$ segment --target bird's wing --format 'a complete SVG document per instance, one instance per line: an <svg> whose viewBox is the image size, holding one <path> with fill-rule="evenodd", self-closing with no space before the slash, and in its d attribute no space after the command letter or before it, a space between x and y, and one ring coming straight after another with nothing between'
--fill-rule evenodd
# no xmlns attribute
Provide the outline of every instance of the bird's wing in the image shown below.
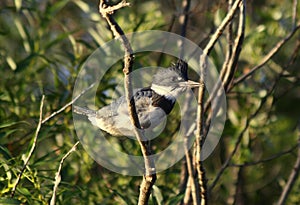
<svg viewBox="0 0 300 205"><path fill-rule="evenodd" d="M169 101L163 96L159 95L153 91L150 87L146 87L139 90L135 93L134 97L137 114L138 114L140 123L142 128L145 129L151 127L149 126L154 127L161 123L161 122L172 109L174 105L174 102L170 101Z"/></svg>

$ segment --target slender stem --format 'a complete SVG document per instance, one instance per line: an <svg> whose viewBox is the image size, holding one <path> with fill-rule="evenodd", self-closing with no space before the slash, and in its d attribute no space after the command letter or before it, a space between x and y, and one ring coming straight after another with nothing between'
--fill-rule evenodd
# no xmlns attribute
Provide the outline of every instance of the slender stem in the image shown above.
<svg viewBox="0 0 300 205"><path fill-rule="evenodd" d="M55 175L55 181L54 183L52 196L50 201L50 205L55 205L56 197L56 193L61 180L61 175L60 175L63 164L65 160L71 153L75 151L77 146L79 143L79 141L77 141L67 153L63 156L61 160L57 171Z"/></svg>
<svg viewBox="0 0 300 205"><path fill-rule="evenodd" d="M184 139L185 157L186 158L188 174L189 174L188 179L190 187L190 191L186 193L192 195L193 203L195 205L201 204L200 203L200 198L198 192L197 184L198 184L196 179L195 178L196 174L195 170L193 166L192 160L192 156L190 154L188 147L188 142L189 140L187 135Z"/></svg>
<svg viewBox="0 0 300 205"><path fill-rule="evenodd" d="M73 99L58 110L54 112L50 115L44 119L42 120L42 124L46 123L49 120L55 116L59 114L65 110L65 109L71 105L84 94L93 87L95 86L95 83L92 84L88 87L85 89L78 95Z"/></svg>
<svg viewBox="0 0 300 205"><path fill-rule="evenodd" d="M29 152L28 155L24 161L24 164L20 172L12 189L11 196L12 197L14 197L16 189L26 168L29 162L30 158L31 158L34 151L37 143L37 139L39 134L39 132L41 128L42 122L43 108L45 96L43 94L40 105L39 120L36 130L35 135L33 141L33 143Z"/></svg>
<svg viewBox="0 0 300 205"><path fill-rule="evenodd" d="M283 46L286 43L291 39L300 27L300 21L291 32L284 38L278 42L260 62L259 64L254 67L247 73L238 78L233 84L230 88L231 89L238 84L239 84L249 77L255 72L259 69L263 67L275 54L279 52L279 51Z"/></svg>
<svg viewBox="0 0 300 205"><path fill-rule="evenodd" d="M206 46L203 51L204 54L209 55L213 47L217 41L218 39L222 34L224 30L228 24L232 19L233 18L235 13L238 8L240 3L243 0L236 0L232 7L225 17L222 22L214 33L213 35Z"/></svg>
<svg viewBox="0 0 300 205"><path fill-rule="evenodd" d="M299 132L298 145L298 152L296 161L293 168L291 172L288 180L282 192L278 202L278 203L276 204L281 205L285 204L286 201L288 196L292 189L299 175L300 171L300 134Z"/></svg>
<svg viewBox="0 0 300 205"><path fill-rule="evenodd" d="M14 186L13 186L11 194L11 197L14 197L16 189L24 172L33 153L35 149L37 141L37 138L42 125L54 117L62 112L68 107L71 105L79 98L96 84L91 84L89 87L84 90L77 96L72 100L63 106L63 107L56 111L52 113L47 117L43 119L42 118L42 110L44 102L45 97L43 94L40 107L40 116L36 131L35 133L34 140L33 144L27 157L24 162L24 164L18 176Z"/></svg>
<svg viewBox="0 0 300 205"><path fill-rule="evenodd" d="M227 90L231 83L235 73L237 64L241 50L242 50L242 46L244 38L245 26L245 19L246 15L245 10L245 1L243 0L240 5L239 8L240 12L239 13L239 24L237 34L237 36L234 42L234 44L232 50L232 54L230 60L229 60L227 69L223 77L223 83L225 91Z"/></svg>

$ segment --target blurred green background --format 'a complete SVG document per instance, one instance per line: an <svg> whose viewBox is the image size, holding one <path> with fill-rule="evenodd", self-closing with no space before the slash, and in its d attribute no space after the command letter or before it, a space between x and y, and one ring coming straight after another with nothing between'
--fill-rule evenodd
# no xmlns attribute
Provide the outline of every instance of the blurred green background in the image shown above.
<svg viewBox="0 0 300 205"><path fill-rule="evenodd" d="M0 187L0 197L9 198L15 181L33 142L34 135L38 121L41 96L45 94L44 118L62 107L72 99L72 91L77 74L88 56L101 45L113 38L112 34L98 12L98 0L1 0L0 5ZM204 163L206 169L209 187L217 175L222 165L232 150L247 121L251 119L236 154L208 197L211 204L272 204L277 201L292 169L297 153L296 147L299 134L297 128L300 112L299 48L299 32L297 32L270 61L253 75L230 91L227 96L228 110L224 132L217 148ZM124 176L109 171L97 164L79 144L77 151L72 153L65 161L62 171L62 180L57 192L57 204L136 204L141 177ZM78 139L74 130L71 107L41 126L37 146L13 198L24 204L48 204L51 197L55 175L61 159ZM247 9L245 38L237 68L236 78L240 76L259 63L262 58L274 47L276 43L289 34L293 28L293 2L289 0L247 0ZM125 33L154 29L174 32L180 34L181 30L178 20L182 8L179 0L156 1L152 0L141 1L130 0L131 6L121 9L113 15ZM227 11L227 1L192 1L186 33L189 39L203 47L210 35L222 21ZM150 202L152 204L178 204L184 196L180 191L180 174L183 163L179 163L159 175ZM113 91L116 83L110 79L122 77L122 62L114 66L106 75L99 90L97 103L100 107L110 102L110 97L103 92ZM212 59L219 70L223 66L227 44L225 34L218 41L211 54ZM157 65L159 54L141 54L136 57L134 67ZM177 125L178 120L174 113L167 129L159 140L159 145L167 145ZM287 204L300 204L300 180L298 179L289 196ZM120 140L120 144L138 153L140 149L136 143ZM167 66L174 60L165 55L160 62L160 66ZM262 106L255 116L251 117L261 105ZM236 30L236 18L232 28Z"/></svg>

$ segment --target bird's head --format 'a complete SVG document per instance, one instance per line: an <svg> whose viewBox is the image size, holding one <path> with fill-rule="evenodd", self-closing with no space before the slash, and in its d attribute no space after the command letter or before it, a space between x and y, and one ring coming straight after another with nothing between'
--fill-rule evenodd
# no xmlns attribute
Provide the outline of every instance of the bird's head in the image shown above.
<svg viewBox="0 0 300 205"><path fill-rule="evenodd" d="M176 98L179 94L183 92L188 88L199 87L201 83L189 80L187 74L188 64L184 61L180 59L177 63L166 69L159 70L154 76L151 87L155 92L161 95L168 97L172 98L170 97Z"/></svg>

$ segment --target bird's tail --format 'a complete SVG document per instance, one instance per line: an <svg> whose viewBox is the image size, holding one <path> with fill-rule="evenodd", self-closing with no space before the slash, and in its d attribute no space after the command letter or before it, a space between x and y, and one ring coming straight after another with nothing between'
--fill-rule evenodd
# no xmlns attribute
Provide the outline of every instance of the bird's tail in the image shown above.
<svg viewBox="0 0 300 205"><path fill-rule="evenodd" d="M96 112L95 110L91 110L86 108L84 108L77 106L74 105L73 108L73 112L77 113L75 114L84 115L89 117L93 116L96 116Z"/></svg>

